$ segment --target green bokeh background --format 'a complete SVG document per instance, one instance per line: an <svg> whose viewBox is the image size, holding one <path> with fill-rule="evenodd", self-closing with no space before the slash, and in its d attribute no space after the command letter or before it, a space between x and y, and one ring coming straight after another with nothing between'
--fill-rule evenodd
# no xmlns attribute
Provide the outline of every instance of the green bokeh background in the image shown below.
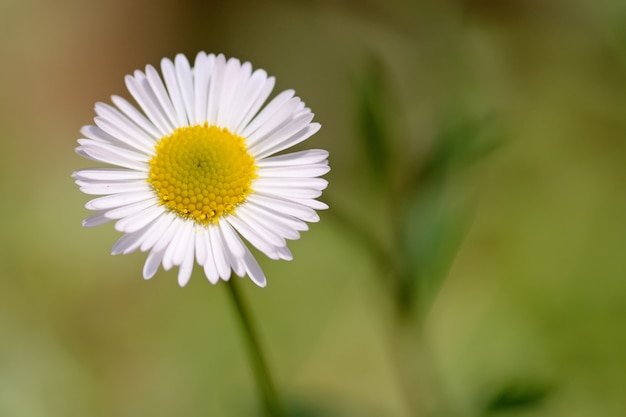
<svg viewBox="0 0 626 417"><path fill-rule="evenodd" d="M162 272L146 283L140 276L145 254L112 257L107 253L118 235L110 225L83 230L85 197L70 180L71 171L91 165L73 153L81 126L92 123L94 103L116 94L126 96L123 75L178 53L221 52L250 62L277 77L277 91L294 87L324 127L305 146L330 150L329 188L321 199L331 206L300 240L291 243L293 262L260 261L269 279L266 290L242 280L283 398L303 415L340 416L410 416L394 371L391 302L385 283L386 274L355 230L347 227L341 218L354 218L388 247L389 207L421 201L406 219L407 235L420 255L412 265L425 279L419 284L425 300L416 313L429 354L408 348L407 362L426 363L436 377L430 387L415 387L447 415L626 416L626 3L616 0L285 1L252 2L149 1L1 0L0 5L0 311L0 416L256 416L257 396L243 340L224 285L211 286L198 269L185 289L177 287L176 271ZM380 81L373 107L385 128L384 142L367 142L358 110L364 100L358 85L369 85ZM402 184L403 173L427 161L446 177L403 193L388 194L385 184ZM469 119L479 126L456 130L441 159L430 159L450 128ZM463 153L484 137L490 151L464 163Z"/></svg>

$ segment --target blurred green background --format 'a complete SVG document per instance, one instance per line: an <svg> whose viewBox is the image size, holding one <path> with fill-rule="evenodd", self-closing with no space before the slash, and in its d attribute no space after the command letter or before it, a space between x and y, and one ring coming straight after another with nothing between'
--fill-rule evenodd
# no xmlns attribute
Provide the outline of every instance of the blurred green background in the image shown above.
<svg viewBox="0 0 626 417"><path fill-rule="evenodd" d="M268 1L152 1L1 0L0 5L0 273L0 416L257 416L257 394L240 331L224 285L210 286L198 268L186 289L177 287L176 271L160 272L148 283L141 278L144 253L112 258L107 252L119 235L110 225L83 230L85 197L71 181L71 171L92 165L73 154L81 126L92 123L94 103L116 94L126 96L124 75L182 51L192 58L199 49L239 57L277 77L277 91L293 87L315 113L323 129L302 147L330 150L330 186L321 199L331 206L300 240L291 243L294 262L261 261L270 282L266 290L242 281L283 397L295 416L412 416L419 407L423 415L468 416L626 416L626 3L620 0Z"/></svg>

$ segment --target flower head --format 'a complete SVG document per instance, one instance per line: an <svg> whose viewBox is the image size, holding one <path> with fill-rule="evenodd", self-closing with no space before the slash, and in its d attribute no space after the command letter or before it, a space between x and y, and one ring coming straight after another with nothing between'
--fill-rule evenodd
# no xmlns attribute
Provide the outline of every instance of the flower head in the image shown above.
<svg viewBox="0 0 626 417"><path fill-rule="evenodd" d="M321 125L312 121L314 115L291 90L283 91L263 107L274 86L275 79L260 69L253 71L250 63L202 52L196 56L193 68L183 55L161 61L161 76L152 65L125 77L126 85L140 109L118 96L112 96L113 106L97 102L95 125L85 126L76 152L83 157L115 166L80 170L72 174L83 193L100 196L86 203L86 209L97 211L82 222L87 228L116 220L115 229L125 234L113 245L112 254L125 254L138 250L149 252L143 271L144 279L152 278L161 264L165 270L179 266L178 281L182 287L189 281L195 261L202 267L210 283L229 279L232 271L241 276L247 275L259 286L266 286L265 276L244 240L272 259L293 259L285 240L299 239L299 233L308 229L307 222L319 221L316 211L328 207L317 199L328 182L318 177L328 172L327 151L310 150L288 153L281 152L305 140L318 131Z"/></svg>

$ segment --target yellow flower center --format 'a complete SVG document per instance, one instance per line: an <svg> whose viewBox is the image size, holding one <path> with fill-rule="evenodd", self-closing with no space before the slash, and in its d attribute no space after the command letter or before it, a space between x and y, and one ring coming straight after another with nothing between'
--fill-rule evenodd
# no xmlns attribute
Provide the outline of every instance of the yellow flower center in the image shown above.
<svg viewBox="0 0 626 417"><path fill-rule="evenodd" d="M225 128L205 124L178 128L169 136L163 138L156 144L154 157L149 161L150 173L148 181L154 188L158 195L161 204L182 217L192 219L201 224L215 223L220 216L233 212L238 204L242 203L251 191L251 182L256 176L257 167L253 158L247 151L247 147L243 138L230 132Z"/></svg>

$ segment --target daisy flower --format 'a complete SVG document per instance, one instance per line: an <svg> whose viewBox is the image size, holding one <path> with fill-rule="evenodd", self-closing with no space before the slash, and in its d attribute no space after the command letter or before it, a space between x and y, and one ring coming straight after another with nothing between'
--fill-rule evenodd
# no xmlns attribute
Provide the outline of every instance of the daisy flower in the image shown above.
<svg viewBox="0 0 626 417"><path fill-rule="evenodd" d="M320 177L329 171L327 151L317 149L286 153L281 152L307 139L319 130L321 124L312 122L314 116L292 89L283 91L264 106L276 81L261 69L253 70L250 63L202 52L196 56L193 67L183 55L161 60L161 75L152 65L125 77L126 86L138 106L118 96L112 96L113 105L96 103L94 125L84 126L76 152L85 158L115 166L80 170L72 174L82 193L99 196L86 203L86 208L96 212L82 222L86 228L114 221L116 230L125 234L113 245L112 254L127 254L137 250L149 252L142 272L145 279L153 277L161 264L166 271L178 265L178 283L182 287L188 283L195 263L200 265L211 284L230 279L231 271L242 277L247 274L257 286L266 286L266 277L247 245L246 241L271 259L293 259L285 241L299 238L300 232L308 229L307 223L320 220L316 210L326 209L327 205L317 200L328 182Z"/></svg>

